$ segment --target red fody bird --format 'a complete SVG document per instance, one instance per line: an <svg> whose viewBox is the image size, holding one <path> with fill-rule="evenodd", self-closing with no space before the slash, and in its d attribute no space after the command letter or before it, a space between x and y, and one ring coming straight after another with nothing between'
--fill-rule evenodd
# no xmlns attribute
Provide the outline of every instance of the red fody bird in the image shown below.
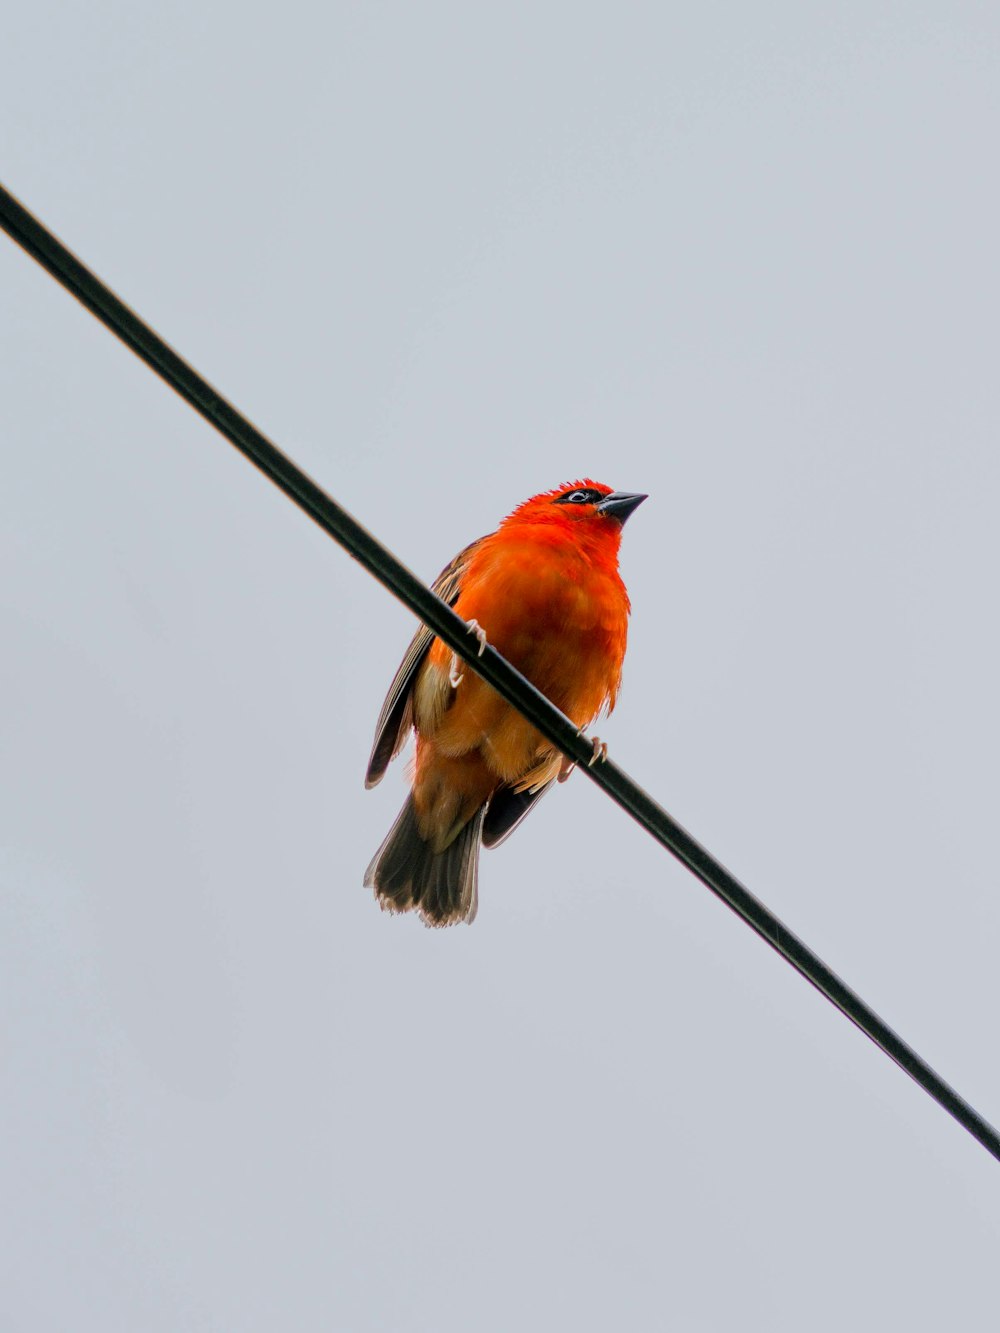
<svg viewBox="0 0 1000 1333"><path fill-rule="evenodd" d="M400 912L416 909L428 925L441 926L473 920L476 912L479 844L494 848L514 830L553 781L565 778L572 766L519 713L425 627L413 639L391 685L380 715L365 785L376 785L414 727L417 737L411 794L364 876L383 909ZM514 510L493 533L467 546L436 579L433 590L582 730L616 703L625 651L630 603L617 566L622 525L646 496L618 491L586 479L537 495Z"/></svg>

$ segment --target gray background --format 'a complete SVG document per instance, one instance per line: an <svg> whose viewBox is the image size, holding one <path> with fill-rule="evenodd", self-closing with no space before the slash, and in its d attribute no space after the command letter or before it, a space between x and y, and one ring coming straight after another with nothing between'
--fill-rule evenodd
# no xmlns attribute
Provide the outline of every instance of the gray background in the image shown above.
<svg viewBox="0 0 1000 1333"><path fill-rule="evenodd" d="M6 15L0 55L1 177L142 314L412 567L426 576L530 493L584 474L652 496L626 529L622 564L635 607L619 712L599 729L616 756L992 1119L1000 1118L997 819L998 306L1000 22L995 4L665 4L63 5L45 0ZM372 795L361 788L374 719L414 621L11 244L0 242L0 417L3 429L2 1147L4 1330L995 1329L998 1166L914 1085L583 778L559 789L503 850L484 856L478 923L440 934L378 912L360 876L404 796L403 765Z"/></svg>

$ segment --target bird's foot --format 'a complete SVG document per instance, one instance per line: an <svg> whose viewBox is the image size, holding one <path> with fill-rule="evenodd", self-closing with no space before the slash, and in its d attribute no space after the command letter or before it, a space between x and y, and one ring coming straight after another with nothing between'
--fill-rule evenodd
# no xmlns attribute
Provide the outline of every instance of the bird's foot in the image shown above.
<svg viewBox="0 0 1000 1333"><path fill-rule="evenodd" d="M587 765L588 769L592 767L598 762L603 762L607 759L608 745L597 737L587 737L585 732L581 730L577 734L580 739L587 739L591 742L593 753ZM557 781L561 783L566 781L576 766L576 761L563 756L557 776Z"/></svg>
<svg viewBox="0 0 1000 1333"><path fill-rule="evenodd" d="M487 645L487 638L485 630L480 626L478 621L474 618L467 621L467 627L476 637L479 644L477 655L481 657Z"/></svg>
<svg viewBox="0 0 1000 1333"><path fill-rule="evenodd" d="M452 688L456 688L464 677L464 672L461 668L461 660L457 654L453 653L451 657L449 675L449 681ZM476 619L470 619L467 623L468 630L475 635L479 644L477 655L481 657L487 645L487 635Z"/></svg>
<svg viewBox="0 0 1000 1333"><path fill-rule="evenodd" d="M577 734L582 739L586 738L590 740L593 751L592 756L588 762L587 767L591 768L598 762L604 762L607 760L608 748L608 744L595 736L587 738L582 731Z"/></svg>

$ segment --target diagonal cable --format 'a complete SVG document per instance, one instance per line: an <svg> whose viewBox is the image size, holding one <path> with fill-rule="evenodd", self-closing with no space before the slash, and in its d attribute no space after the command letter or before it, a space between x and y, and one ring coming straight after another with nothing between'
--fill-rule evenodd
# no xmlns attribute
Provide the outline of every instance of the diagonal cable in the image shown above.
<svg viewBox="0 0 1000 1333"><path fill-rule="evenodd" d="M478 638L455 613L199 375L11 195L0 184L0 225L13 239L375 577L511 703L562 753L577 762L587 775L692 872L911 1077L1000 1161L1000 1134L880 1018L878 1014L617 765L611 759L588 768L593 746L579 735L574 724L489 645L480 657Z"/></svg>

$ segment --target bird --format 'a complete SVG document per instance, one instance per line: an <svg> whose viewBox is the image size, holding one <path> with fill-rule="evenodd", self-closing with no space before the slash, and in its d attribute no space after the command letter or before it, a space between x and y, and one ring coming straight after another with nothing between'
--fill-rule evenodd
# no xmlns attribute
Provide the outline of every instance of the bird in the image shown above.
<svg viewBox="0 0 1000 1333"><path fill-rule="evenodd" d="M377 723L364 785L374 787L415 730L416 746L408 798L363 876L384 911L417 912L427 925L437 927L473 921L477 913L479 847L495 848L513 832L554 782L565 780L573 766L528 722L425 626L415 635L391 683ZM483 648L488 641L583 732L605 711L611 713L619 692L631 607L617 561L623 524L648 495L619 491L586 477L538 494L513 509L492 533L467 545L438 576L432 589L466 621ZM606 756L606 746L594 738L594 761Z"/></svg>

